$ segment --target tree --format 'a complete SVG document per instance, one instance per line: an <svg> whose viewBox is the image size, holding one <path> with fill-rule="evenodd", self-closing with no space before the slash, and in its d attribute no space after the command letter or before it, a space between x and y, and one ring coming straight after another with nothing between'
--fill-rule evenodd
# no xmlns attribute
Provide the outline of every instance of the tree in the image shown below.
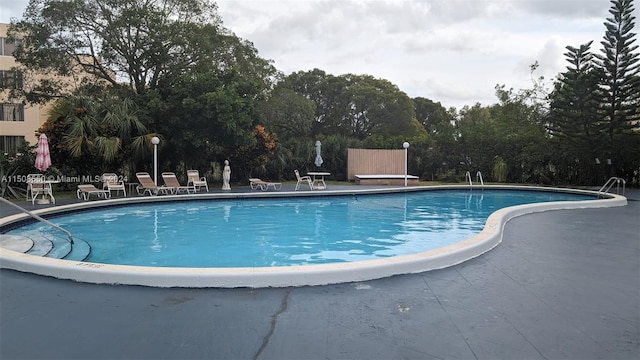
<svg viewBox="0 0 640 360"><path fill-rule="evenodd" d="M401 135L414 136L416 131L420 131L414 122L415 116L411 99L388 80L378 79L368 75L360 75L348 74L337 76L329 75L318 69L312 71L293 73L284 79L281 86L288 88L314 102L316 106L316 113L311 133L312 137L338 135L362 139L372 135L391 136Z"/></svg>
<svg viewBox="0 0 640 360"><path fill-rule="evenodd" d="M270 61L260 58L252 43L239 38L222 26L215 3L210 0L99 0L77 1L31 0L22 20L11 25L10 34L23 39L16 52L16 58L25 69L57 75L87 74L91 77L80 77L77 86L67 87L55 81L41 82L33 81L34 86L25 88L24 94L29 101L45 101L56 96L85 99L92 104L101 100L99 94L115 99L130 99L137 105L136 117L147 129L160 137L161 165L178 171L186 165L209 170L213 161L222 161L240 147L249 148L257 139L251 134L261 119L256 109L271 87L276 71ZM65 135L65 148L69 151L97 156L114 155L111 151L119 145L115 137L85 133L75 136ZM83 114L74 124L91 129L96 114ZM99 92L90 87L103 86ZM76 128L68 124L67 130L72 131ZM74 118L73 110L66 118ZM109 120L98 116L103 121Z"/></svg>
<svg viewBox="0 0 640 360"><path fill-rule="evenodd" d="M548 165L550 158L548 148L549 143L544 122L547 116L547 111L536 95L540 92L538 84L534 84L533 89L522 89L517 92L504 90L504 86L496 86L496 94L500 102L490 107L490 116L496 136L491 141L494 152L494 158L482 157L487 161L483 165L482 170L488 173L497 165L502 166L501 162L505 161L507 168L507 179L511 181L535 183L545 183L549 182Z"/></svg>
<svg viewBox="0 0 640 360"><path fill-rule="evenodd" d="M237 149L232 157L240 166L237 167L238 173L244 178L256 177L256 174L267 174L268 172L266 165L276 152L277 148L277 140L269 133L265 129L262 125L257 125L252 133L253 137L255 138L255 142L249 146L243 146Z"/></svg>
<svg viewBox="0 0 640 360"><path fill-rule="evenodd" d="M460 111L460 118L456 123L456 143L457 151L449 155L446 161L451 166L457 167L459 171L481 171L487 168L496 154L496 141L498 136L503 136L506 134L497 134L491 115L490 108L484 107L478 103L471 107L465 106Z"/></svg>
<svg viewBox="0 0 640 360"><path fill-rule="evenodd" d="M127 81L131 87L141 93L148 87L153 87L164 72L173 71L176 63L185 66L190 55L185 50L195 39L185 38L185 30L198 23L217 24L216 6L203 0L119 1L100 0L76 1L31 0L24 14L24 19L11 26L10 33L22 35L23 46L17 47L16 60L30 67L52 68L62 75L68 74L78 64L87 72L115 85L120 81Z"/></svg>
<svg viewBox="0 0 640 360"><path fill-rule="evenodd" d="M452 128L453 118L440 103L436 103L431 100L421 97L417 97L413 99L416 118L428 132L428 134L432 136L439 133L448 132Z"/></svg>
<svg viewBox="0 0 640 360"><path fill-rule="evenodd" d="M22 20L11 25L9 32L11 37L21 38L21 45L16 48L15 59L27 69L65 76L77 74L79 67L84 74L89 74L114 87L124 86L138 94L156 89L164 79L178 77L187 73L207 71L212 68L225 70L238 65L244 73L265 79L272 75L274 70L268 61L260 59L251 43L239 39L223 27L217 13L217 6L210 0L100 0L78 1L30 0ZM25 90L30 99L42 101L61 93L65 87L49 78L37 80L37 85ZM95 82L92 78L78 79L86 84Z"/></svg>
<svg viewBox="0 0 640 360"><path fill-rule="evenodd" d="M602 73L594 66L593 55L590 51L591 41L578 47L566 46L568 51L564 54L569 65L566 72L559 75L554 90L550 96L550 107L548 128L554 142L557 156L555 162L574 181L582 183L590 183L589 178L594 170L595 159L602 156L604 142L602 137L603 131L602 122L599 115L600 110L600 97L598 84Z"/></svg>
<svg viewBox="0 0 640 360"><path fill-rule="evenodd" d="M417 160L414 168L417 174L424 174L426 178L435 180L437 174L445 171L449 168L451 163L448 163L451 154L457 151L454 122L455 118L455 108L449 111L440 104L428 99L421 97L412 98L417 120L426 131L428 138L426 139L424 148L420 149L420 142L411 141L411 147L413 155L411 160Z"/></svg>
<svg viewBox="0 0 640 360"><path fill-rule="evenodd" d="M601 79L600 86L602 97L602 120L606 125L607 144L605 151L606 157L613 159L613 164L620 176L633 177L632 172L637 170L639 164L638 155L640 149L638 140L640 124L640 110L638 106L638 100L640 96L640 55L636 51L639 45L634 45L636 34L632 32L634 25L634 9L632 0L612 0L609 12L612 16L604 23L606 30L602 44L601 54L596 54L596 64L601 70L603 75Z"/></svg>
<svg viewBox="0 0 640 360"><path fill-rule="evenodd" d="M339 123L340 117L342 113L340 104L342 91L346 86L344 79L330 75L319 69L315 69L305 72L295 72L285 77L279 86L290 89L300 95L312 101L315 105L315 112L313 124L311 130L311 137L336 133L335 124Z"/></svg>
<svg viewBox="0 0 640 360"><path fill-rule="evenodd" d="M184 168L209 169L211 162L221 162L237 152L238 148L250 148L255 144L256 138L253 134L256 125L262 123L258 108L264 93L264 83L253 78L244 76L233 68L226 70L212 70L208 72L186 74L159 88L144 95L143 101L147 106L147 117L151 123L150 127L164 135L162 153L165 165L181 172ZM235 167L245 167L236 160L231 166ZM251 158L242 160L250 163ZM241 173L234 171L231 176L236 177L235 173Z"/></svg>
<svg viewBox="0 0 640 360"><path fill-rule="evenodd" d="M97 176L106 171L116 171L131 174L135 161L144 157L152 147L150 141L155 134L149 133L144 125L139 121L137 105L130 99L120 100L116 98L106 97L97 102L92 99L78 97L58 100L49 111L49 118L37 132L46 133L49 139L51 156L56 161L55 166L62 170L63 174L70 175Z"/></svg>
<svg viewBox="0 0 640 360"><path fill-rule="evenodd" d="M346 135L360 139L373 135L380 135L384 137L390 137L400 135L413 136L416 129L411 122L416 118L411 99L395 85L384 79L377 79L368 75L359 75L348 74L341 76L347 84L341 95L341 104L345 110L338 125L346 131Z"/></svg>
<svg viewBox="0 0 640 360"><path fill-rule="evenodd" d="M267 128L283 139L300 138L307 138L311 136L311 131L314 119L316 105L313 101L289 89L282 86L278 86L271 91L266 102L262 104L261 111L264 116L264 123Z"/></svg>

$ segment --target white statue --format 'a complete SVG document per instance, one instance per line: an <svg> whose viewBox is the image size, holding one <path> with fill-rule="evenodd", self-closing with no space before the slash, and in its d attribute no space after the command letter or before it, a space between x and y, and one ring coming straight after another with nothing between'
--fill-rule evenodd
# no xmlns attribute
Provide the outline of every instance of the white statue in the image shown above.
<svg viewBox="0 0 640 360"><path fill-rule="evenodd" d="M231 170L228 159L224 161L223 177L223 181L222 190L231 190L229 182L230 182Z"/></svg>

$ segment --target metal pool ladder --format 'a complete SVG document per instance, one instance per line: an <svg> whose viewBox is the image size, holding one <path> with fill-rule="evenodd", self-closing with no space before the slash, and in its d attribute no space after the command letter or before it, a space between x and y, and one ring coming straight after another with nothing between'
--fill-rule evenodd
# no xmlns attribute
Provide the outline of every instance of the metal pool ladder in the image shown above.
<svg viewBox="0 0 640 360"><path fill-rule="evenodd" d="M607 180L607 181L600 189L598 192L598 196L603 195L606 193L608 193L611 188L615 185L616 185L616 194L622 195L626 194L625 193L626 187L626 183L624 179L617 177L612 177ZM620 186L622 183L622 193L620 194Z"/></svg>
<svg viewBox="0 0 640 360"><path fill-rule="evenodd" d="M471 174L468 170L465 174L465 180L468 181L470 186L473 186ZM476 181L479 181L482 187L484 184L481 172L479 171L477 171L476 176Z"/></svg>
<svg viewBox="0 0 640 360"><path fill-rule="evenodd" d="M25 209L7 200L0 196L0 200L5 203L14 207L27 214L35 219L48 225L66 234L69 242L73 245L74 241L72 236L70 232L58 226L28 210Z"/></svg>

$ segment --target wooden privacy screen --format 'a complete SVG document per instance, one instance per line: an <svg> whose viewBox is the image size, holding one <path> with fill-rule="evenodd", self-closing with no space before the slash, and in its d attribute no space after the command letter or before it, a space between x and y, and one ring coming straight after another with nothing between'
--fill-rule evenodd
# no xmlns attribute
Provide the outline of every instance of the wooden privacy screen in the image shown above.
<svg viewBox="0 0 640 360"><path fill-rule="evenodd" d="M355 175L405 175L405 169L404 149L356 149L348 148L347 171L347 177L350 181L355 180Z"/></svg>

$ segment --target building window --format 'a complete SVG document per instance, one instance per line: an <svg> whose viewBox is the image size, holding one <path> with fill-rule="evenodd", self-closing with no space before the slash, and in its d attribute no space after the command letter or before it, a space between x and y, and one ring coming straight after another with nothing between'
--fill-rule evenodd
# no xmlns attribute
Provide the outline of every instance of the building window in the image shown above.
<svg viewBox="0 0 640 360"><path fill-rule="evenodd" d="M11 42L7 39L9 38L1 37L0 38L0 56L13 56L13 51L14 53L16 46L20 45L20 40L15 40L15 42Z"/></svg>
<svg viewBox="0 0 640 360"><path fill-rule="evenodd" d="M3 103L0 106L0 121L24 121L24 105L21 104Z"/></svg>
<svg viewBox="0 0 640 360"><path fill-rule="evenodd" d="M24 136L0 136L0 150L4 153L16 153L19 147L23 144L25 140Z"/></svg>
<svg viewBox="0 0 640 360"><path fill-rule="evenodd" d="M4 70L0 70L0 80L1 82L0 87L3 89L22 89L23 86L22 73L20 72Z"/></svg>

